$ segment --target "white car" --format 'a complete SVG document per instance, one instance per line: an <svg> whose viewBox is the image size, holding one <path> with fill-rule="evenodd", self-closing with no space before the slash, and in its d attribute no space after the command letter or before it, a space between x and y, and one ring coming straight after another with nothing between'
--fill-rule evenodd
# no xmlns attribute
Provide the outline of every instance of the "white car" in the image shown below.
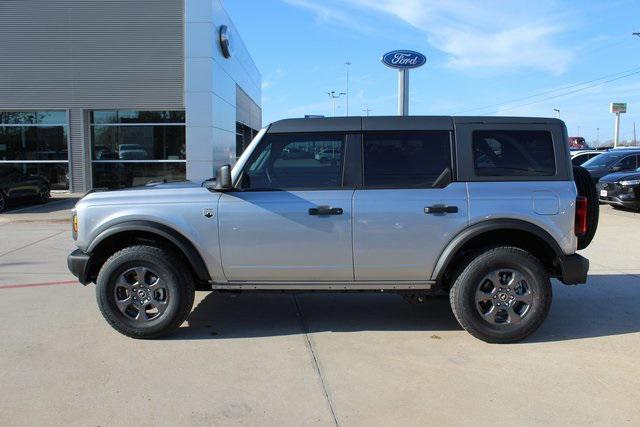
<svg viewBox="0 0 640 427"><path fill-rule="evenodd" d="M586 162L586 161L591 159L603 153L605 151L593 150L577 150L575 151L571 151L571 161L573 166L579 166Z"/></svg>

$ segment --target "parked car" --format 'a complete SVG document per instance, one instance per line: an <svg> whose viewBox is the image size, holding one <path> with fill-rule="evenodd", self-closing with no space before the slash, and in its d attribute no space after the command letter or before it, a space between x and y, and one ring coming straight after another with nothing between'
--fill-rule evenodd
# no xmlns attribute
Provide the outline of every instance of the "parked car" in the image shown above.
<svg viewBox="0 0 640 427"><path fill-rule="evenodd" d="M551 306L551 276L567 284L586 283L589 262L575 251L587 247L597 228L598 200L591 177L584 169L571 167L564 122L556 119L481 117L426 117L412 116L293 119L275 122L258 134L233 167L221 165L215 179L201 183L168 183L127 190L90 193L78 202L74 210L73 237L78 249L68 256L68 268L84 284L97 283L97 303L106 321L118 331L134 338L153 338L167 334L184 322L192 307L195 289L239 292L362 291L398 293L417 302L431 295L449 295L453 312L460 324L475 337L490 342L509 342L521 339L535 331L544 320ZM341 153L337 161L322 163L291 160L292 146L313 154L330 143Z"/></svg>
<svg viewBox="0 0 640 427"><path fill-rule="evenodd" d="M118 154L120 160L144 160L149 158L146 150L144 150L142 146L138 144L121 144L118 148Z"/></svg>
<svg viewBox="0 0 640 427"><path fill-rule="evenodd" d="M48 180L42 176L36 175L26 174L14 167L6 165L0 165L0 212L4 211L10 204L19 201L36 201L42 203L46 203L50 197L50 185Z"/></svg>
<svg viewBox="0 0 640 427"><path fill-rule="evenodd" d="M336 150L332 148L326 148L319 151L319 152L315 154L315 160L322 162L329 162L333 160L338 159L339 155L339 152L336 152Z"/></svg>
<svg viewBox="0 0 640 427"><path fill-rule="evenodd" d="M589 147L586 142L585 138L581 137L569 137L569 147L572 149L589 149Z"/></svg>
<svg viewBox="0 0 640 427"><path fill-rule="evenodd" d="M592 177L594 182L598 182L600 178L611 173L622 172L628 172L633 171L640 166L640 149L613 149L605 152L585 162L581 166L588 170Z"/></svg>
<svg viewBox="0 0 640 427"><path fill-rule="evenodd" d="M603 153L603 151L595 150L571 150L571 159L572 165L576 166L580 166L587 161Z"/></svg>
<svg viewBox="0 0 640 427"><path fill-rule="evenodd" d="M622 172L606 175L600 179L598 186L599 198L601 202L610 204L614 207L619 207L628 208L636 210L640 210L640 167L633 172Z"/></svg>

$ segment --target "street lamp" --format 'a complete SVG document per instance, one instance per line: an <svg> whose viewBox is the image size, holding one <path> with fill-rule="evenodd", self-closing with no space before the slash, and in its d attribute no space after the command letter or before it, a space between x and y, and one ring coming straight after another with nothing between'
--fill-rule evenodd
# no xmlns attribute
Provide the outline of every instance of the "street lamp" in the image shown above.
<svg viewBox="0 0 640 427"><path fill-rule="evenodd" d="M336 112L336 99L338 99L342 96L347 94L343 92L336 93L336 91L329 91L331 92L327 92L327 93L332 101L332 114L335 118Z"/></svg>
<svg viewBox="0 0 640 427"><path fill-rule="evenodd" d="M557 117L559 120L560 116L560 109L554 108L553 111L557 113Z"/></svg>
<svg viewBox="0 0 640 427"><path fill-rule="evenodd" d="M350 65L352 65L352 63L348 61L344 63L346 66L346 116L349 116L349 73Z"/></svg>

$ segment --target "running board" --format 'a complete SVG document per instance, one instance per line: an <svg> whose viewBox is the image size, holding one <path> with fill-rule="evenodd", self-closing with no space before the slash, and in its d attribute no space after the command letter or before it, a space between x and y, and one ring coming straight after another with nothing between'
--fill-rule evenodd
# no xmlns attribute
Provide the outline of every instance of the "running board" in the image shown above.
<svg viewBox="0 0 640 427"><path fill-rule="evenodd" d="M399 282L333 282L329 283L323 282L238 282L216 283L212 284L212 290L271 290L284 291L288 290L331 291L365 291L370 290L374 291L395 290L431 290L435 282L429 281L423 281Z"/></svg>

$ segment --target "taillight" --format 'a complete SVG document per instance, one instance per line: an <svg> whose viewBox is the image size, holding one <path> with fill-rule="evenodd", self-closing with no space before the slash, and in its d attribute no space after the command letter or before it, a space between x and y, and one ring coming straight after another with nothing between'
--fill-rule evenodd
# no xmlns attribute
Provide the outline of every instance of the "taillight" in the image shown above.
<svg viewBox="0 0 640 427"><path fill-rule="evenodd" d="M579 195L576 199L575 220L575 236L581 236L587 233L587 198Z"/></svg>

